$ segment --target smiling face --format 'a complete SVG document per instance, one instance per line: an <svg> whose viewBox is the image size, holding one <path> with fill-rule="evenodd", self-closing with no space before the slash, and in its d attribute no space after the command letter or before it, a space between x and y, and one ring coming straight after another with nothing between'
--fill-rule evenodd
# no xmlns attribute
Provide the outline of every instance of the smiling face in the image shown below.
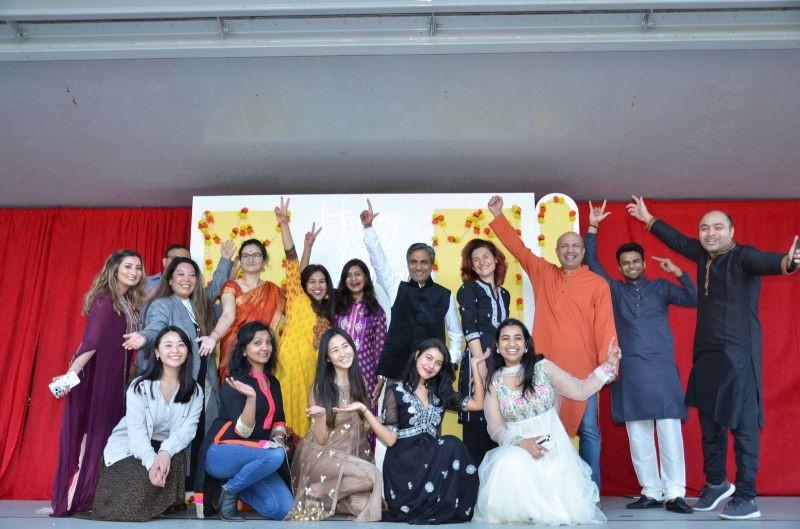
<svg viewBox="0 0 800 529"><path fill-rule="evenodd" d="M197 284L197 277L194 268L191 264L183 262L177 265L170 279L169 283L173 291L182 299L188 299L192 294Z"/></svg>
<svg viewBox="0 0 800 529"><path fill-rule="evenodd" d="M173 331L164 334L161 338L156 351L158 357L166 367L178 368L185 363L188 356L189 348L183 341L179 334Z"/></svg>
<svg viewBox="0 0 800 529"><path fill-rule="evenodd" d="M724 213L720 211L710 211L704 215L700 222L699 231L699 240L704 249L709 252L716 252L726 248L732 241L734 234L734 229L728 216Z"/></svg>
<svg viewBox="0 0 800 529"><path fill-rule="evenodd" d="M636 251L630 251L626 252L622 252L619 257L619 269L623 276L630 281L636 281L640 278L646 267L644 262L640 253Z"/></svg>
<svg viewBox="0 0 800 529"><path fill-rule="evenodd" d="M270 359L273 349L273 345L267 330L256 332L253 339L249 342L245 348L245 356L255 371L263 371L264 367Z"/></svg>
<svg viewBox="0 0 800 529"><path fill-rule="evenodd" d="M433 263L430 255L428 251L424 249L419 249L409 253L407 262L409 274L412 280L420 284L426 283L431 276L431 274Z"/></svg>
<svg viewBox="0 0 800 529"><path fill-rule="evenodd" d="M138 257L132 256L125 256L119 266L116 273L117 281L124 293L129 289L135 287L141 279L143 274L143 269L141 261Z"/></svg>
<svg viewBox="0 0 800 529"><path fill-rule="evenodd" d="M320 271L314 271L309 277L305 285L306 292L313 300L320 301L324 299L328 290L328 286L325 274Z"/></svg>
<svg viewBox="0 0 800 529"><path fill-rule="evenodd" d="M327 358L335 368L347 370L352 366L355 352L352 346L343 336L337 334L332 336L328 342L327 354Z"/></svg>
<svg viewBox="0 0 800 529"><path fill-rule="evenodd" d="M562 267L566 271L572 271L578 269L581 265L584 255L584 247L582 238L577 234L572 232L568 232L563 234L558 238L557 243L556 251L558 259Z"/></svg>
<svg viewBox="0 0 800 529"><path fill-rule="evenodd" d="M444 360L444 356L440 350L436 348L429 348L419 353L416 360L416 369L420 379L420 384L435 377L442 369Z"/></svg>
<svg viewBox="0 0 800 529"><path fill-rule="evenodd" d="M260 247L254 244L250 244L241 248L239 258L240 256L240 266L244 272L260 272L265 263L265 258Z"/></svg>
<svg viewBox="0 0 800 529"><path fill-rule="evenodd" d="M507 366L511 366L518 365L526 351L525 337L522 328L516 325L507 325L500 330L497 346L498 353L502 356Z"/></svg>
<svg viewBox="0 0 800 529"><path fill-rule="evenodd" d="M472 269L477 274L479 278L485 282L493 282L495 270L496 270L497 260L489 249L485 247L479 247L472 251L471 256Z"/></svg>
<svg viewBox="0 0 800 529"><path fill-rule="evenodd" d="M366 285L366 276L360 266L356 265L352 265L347 272L345 283L347 290L354 296L362 296Z"/></svg>

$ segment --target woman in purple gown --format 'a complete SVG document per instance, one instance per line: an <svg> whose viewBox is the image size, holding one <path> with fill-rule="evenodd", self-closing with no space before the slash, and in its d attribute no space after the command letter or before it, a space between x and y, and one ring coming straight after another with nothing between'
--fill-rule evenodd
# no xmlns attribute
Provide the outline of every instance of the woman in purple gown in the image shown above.
<svg viewBox="0 0 800 529"><path fill-rule="evenodd" d="M358 361L366 383L369 394L372 398L377 382L377 366L387 332L386 315L376 298L373 283L367 265L359 259L352 259L344 265L334 299L336 300L335 311L335 324L350 335L356 345Z"/></svg>
<svg viewBox="0 0 800 529"><path fill-rule="evenodd" d="M62 420L58 464L53 484L51 501L54 516L66 516L91 510L104 448L114 427L124 415L125 391L129 365L129 354L122 346L124 334L138 331L141 325L139 315L144 300L146 279L140 254L132 250L119 250L108 258L103 269L95 278L85 298L83 313L88 317L82 340L68 368L79 376L81 382L67 395Z"/></svg>

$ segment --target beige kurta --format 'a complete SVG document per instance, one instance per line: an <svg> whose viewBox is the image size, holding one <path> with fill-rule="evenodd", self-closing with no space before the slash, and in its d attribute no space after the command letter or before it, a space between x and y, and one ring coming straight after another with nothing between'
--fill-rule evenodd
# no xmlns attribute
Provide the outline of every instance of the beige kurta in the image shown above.
<svg viewBox="0 0 800 529"><path fill-rule="evenodd" d="M382 475L374 464L368 437L369 429L357 412L336 413L335 428L328 430L323 443L316 443L310 430L298 446L292 465L292 483L295 493L294 504L286 520L323 520L337 513L353 516L356 522L381 521L381 503ZM340 386L339 405L344 406L348 404L349 388ZM309 395L309 404L314 405L313 395Z"/></svg>

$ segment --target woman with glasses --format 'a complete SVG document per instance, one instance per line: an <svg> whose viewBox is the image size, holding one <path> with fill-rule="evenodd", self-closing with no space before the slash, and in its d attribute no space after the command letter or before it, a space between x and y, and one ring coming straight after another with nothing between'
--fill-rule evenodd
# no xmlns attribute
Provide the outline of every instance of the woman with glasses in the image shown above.
<svg viewBox="0 0 800 529"><path fill-rule="evenodd" d="M228 280L223 287L220 297L222 308L222 314L212 334L221 339L219 368L220 379L224 378L229 352L235 346L237 332L244 323L251 321L260 321L268 325L274 334L282 318L285 305L285 297L276 283L260 279L261 274L269 263L269 257L265 245L257 239L250 239L243 242L239 251L239 264L243 275L239 278Z"/></svg>

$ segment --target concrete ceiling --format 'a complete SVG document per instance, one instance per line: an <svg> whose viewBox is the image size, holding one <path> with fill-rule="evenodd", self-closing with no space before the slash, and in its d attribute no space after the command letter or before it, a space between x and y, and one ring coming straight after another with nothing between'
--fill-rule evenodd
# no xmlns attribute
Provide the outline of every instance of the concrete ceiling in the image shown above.
<svg viewBox="0 0 800 529"><path fill-rule="evenodd" d="M800 52L796 49L728 49L720 50L592 51L241 57L158 58L0 62L0 206L189 206L193 195L352 192L482 192L505 191L566 192L577 199L600 198L622 199L634 193L661 198L800 198Z"/></svg>

